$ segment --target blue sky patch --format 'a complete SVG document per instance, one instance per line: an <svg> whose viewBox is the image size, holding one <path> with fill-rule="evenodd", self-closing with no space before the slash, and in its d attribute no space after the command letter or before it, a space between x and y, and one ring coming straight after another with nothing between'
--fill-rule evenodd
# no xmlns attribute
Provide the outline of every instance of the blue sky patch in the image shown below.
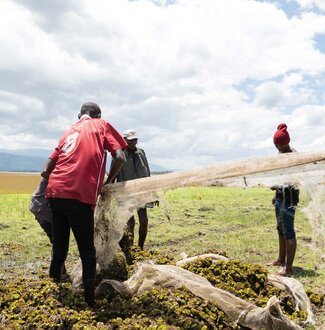
<svg viewBox="0 0 325 330"><path fill-rule="evenodd" d="M315 47L321 52L325 54L325 33L323 34L317 34L314 39L315 41Z"/></svg>

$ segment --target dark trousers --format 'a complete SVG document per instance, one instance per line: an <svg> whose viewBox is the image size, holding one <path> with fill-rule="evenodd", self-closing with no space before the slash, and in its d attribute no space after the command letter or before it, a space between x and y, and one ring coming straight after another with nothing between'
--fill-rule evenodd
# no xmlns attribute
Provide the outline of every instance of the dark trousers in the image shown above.
<svg viewBox="0 0 325 330"><path fill-rule="evenodd" d="M295 238L296 237L295 233L294 224L295 212L295 208L291 207L290 203L279 199L276 199L275 204L275 208L277 223L277 228L279 235L284 236L286 240L290 240Z"/></svg>
<svg viewBox="0 0 325 330"><path fill-rule="evenodd" d="M52 229L53 233L52 263L62 264L66 259L69 248L70 228L71 228L77 243L80 256L82 262L83 274L83 280L94 279L96 271L96 253L94 245L94 213L91 205L80 202L77 200L71 199L51 198L49 199L53 217Z"/></svg>
<svg viewBox="0 0 325 330"><path fill-rule="evenodd" d="M139 220L139 238L138 243L139 247L143 250L144 249L144 245L147 234L148 228L148 222L147 209L145 208L140 208L137 212ZM133 237L134 237L135 219L133 215L128 221L127 224L129 232L131 232L132 236ZM133 241L132 244L133 246Z"/></svg>

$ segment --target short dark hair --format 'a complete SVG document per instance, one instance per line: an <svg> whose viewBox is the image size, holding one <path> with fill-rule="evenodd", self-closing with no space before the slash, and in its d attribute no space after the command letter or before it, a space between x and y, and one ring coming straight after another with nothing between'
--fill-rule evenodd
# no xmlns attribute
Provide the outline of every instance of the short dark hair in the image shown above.
<svg viewBox="0 0 325 330"><path fill-rule="evenodd" d="M91 102L86 102L88 103L84 103L81 108L80 113L81 116L85 114L87 114L92 118L99 118L101 114L101 110L99 106L95 103Z"/></svg>

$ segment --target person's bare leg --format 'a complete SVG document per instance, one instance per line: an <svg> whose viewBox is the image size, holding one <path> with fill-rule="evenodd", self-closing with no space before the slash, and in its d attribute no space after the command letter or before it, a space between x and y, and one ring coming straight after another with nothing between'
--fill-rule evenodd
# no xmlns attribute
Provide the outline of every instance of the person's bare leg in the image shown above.
<svg viewBox="0 0 325 330"><path fill-rule="evenodd" d="M141 208L138 210L139 224L140 222L139 229L139 239L138 243L139 247L143 250L144 249L144 245L147 234L148 228L148 224L147 209L145 208Z"/></svg>
<svg viewBox="0 0 325 330"><path fill-rule="evenodd" d="M279 234L278 236L279 248L279 252L278 259L277 259L269 264L267 265L278 266L285 266L286 260L286 252L287 254L286 247L286 240L284 236Z"/></svg>
<svg viewBox="0 0 325 330"><path fill-rule="evenodd" d="M291 275L293 271L293 263L296 251L296 247L297 243L296 242L296 238L292 238L294 239L286 240L286 248L287 258L286 263L284 268L279 274L279 275L286 276L291 276Z"/></svg>
<svg viewBox="0 0 325 330"><path fill-rule="evenodd" d="M133 215L128 221L127 223L128 233L128 239L132 240L131 241L131 246L133 246L134 242L134 233L135 223L135 219ZM130 236L131 234L131 238Z"/></svg>

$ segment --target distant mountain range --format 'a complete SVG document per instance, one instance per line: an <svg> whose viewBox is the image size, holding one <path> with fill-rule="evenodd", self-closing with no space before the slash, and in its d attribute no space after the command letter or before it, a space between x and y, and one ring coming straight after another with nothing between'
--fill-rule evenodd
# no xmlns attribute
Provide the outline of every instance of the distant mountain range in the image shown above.
<svg viewBox="0 0 325 330"><path fill-rule="evenodd" d="M51 153L51 150L35 149L30 150L16 150L14 151L0 150L0 171L5 172L40 172L42 169L47 159ZM168 170L158 165L150 163L149 164L151 172L155 173L168 172Z"/></svg>
<svg viewBox="0 0 325 330"><path fill-rule="evenodd" d="M27 156L18 155L0 152L0 171L13 172L40 172L45 164L46 158L41 157Z"/></svg>

